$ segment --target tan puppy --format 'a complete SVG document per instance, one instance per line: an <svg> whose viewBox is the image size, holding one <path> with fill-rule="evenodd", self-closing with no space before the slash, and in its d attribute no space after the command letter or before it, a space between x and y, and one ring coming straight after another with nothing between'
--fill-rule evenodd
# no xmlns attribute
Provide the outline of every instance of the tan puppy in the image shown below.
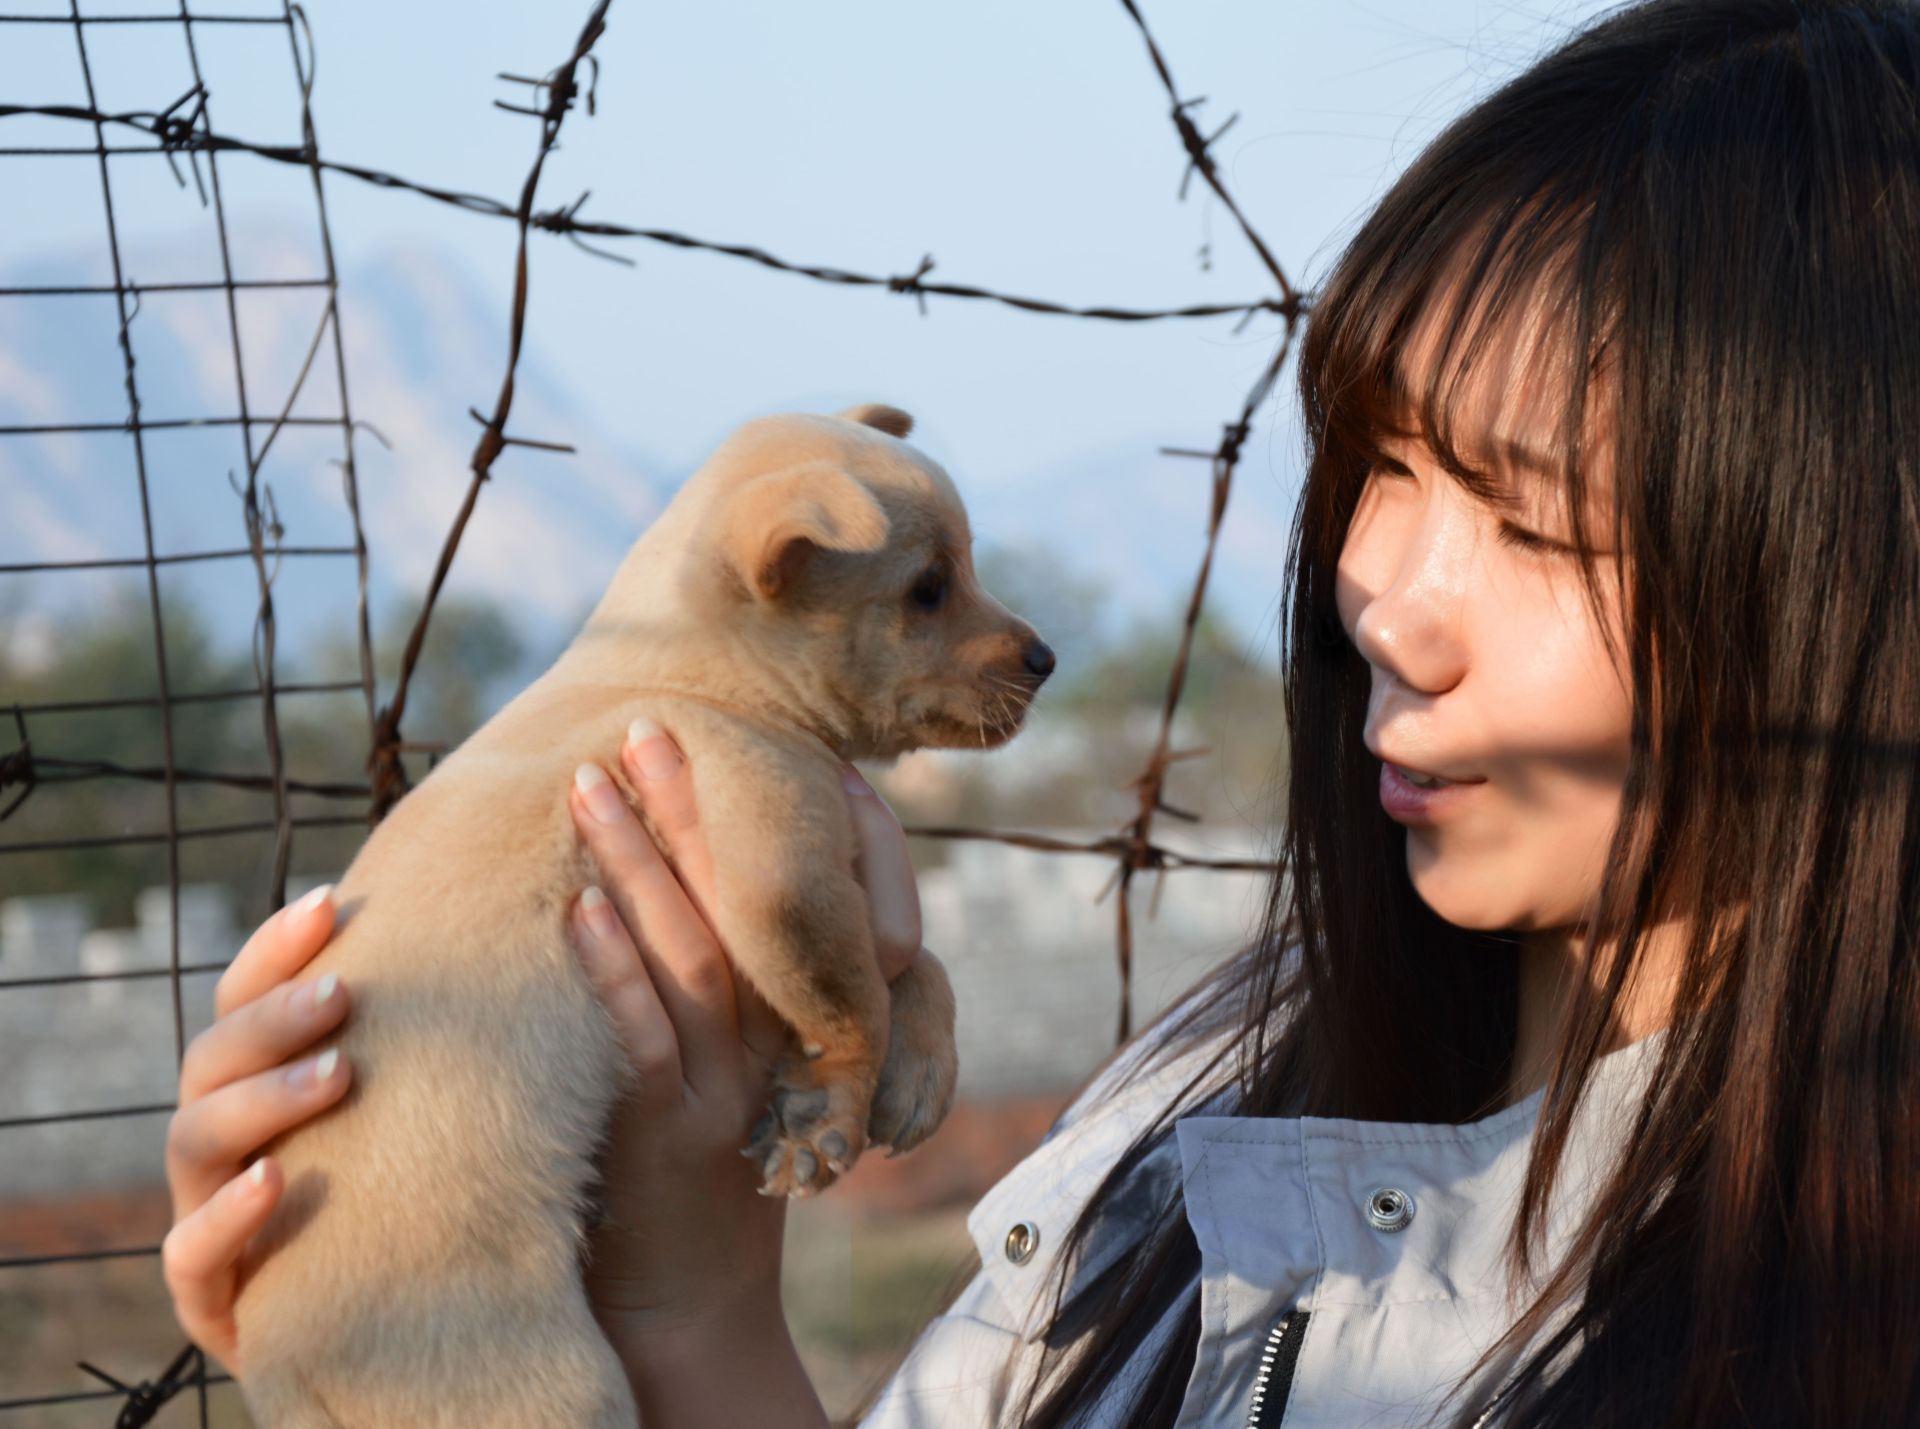
<svg viewBox="0 0 1920 1429"><path fill-rule="evenodd" d="M974 580L967 517L948 474L905 441L912 418L884 405L837 414L773 416L747 423L693 476L630 553L579 635L552 668L445 759L375 830L336 886L341 926L309 971L338 971L354 990L354 1012L339 1037L355 1073L341 1103L268 1144L287 1174L286 1193L245 1262L235 1317L249 1367L242 1391L261 1429L634 1429L638 1415L624 1373L592 1318L580 1276L596 1148L630 1074L613 1026L569 947L568 908L596 872L573 827L565 796L577 764L595 760L621 780L616 752L636 714L659 720L689 756L714 869L716 930L740 970L795 1033L754 1144L770 1192L799 1195L826 1186L872 1142L905 1150L927 1137L950 1110L956 1071L953 992L938 961L923 953L889 989L877 971L839 764L929 746L988 748L1011 738L1054 660L1046 645Z"/></svg>

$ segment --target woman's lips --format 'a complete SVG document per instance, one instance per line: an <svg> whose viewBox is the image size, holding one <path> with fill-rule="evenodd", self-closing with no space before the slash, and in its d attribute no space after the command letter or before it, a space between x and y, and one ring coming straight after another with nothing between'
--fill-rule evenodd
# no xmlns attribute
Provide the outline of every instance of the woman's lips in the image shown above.
<svg viewBox="0 0 1920 1429"><path fill-rule="evenodd" d="M1412 783L1390 762L1382 761L1380 783L1380 802L1390 817L1405 823L1426 823L1446 814L1471 795L1473 791L1485 783L1484 779L1468 782L1449 783L1436 788L1424 788Z"/></svg>

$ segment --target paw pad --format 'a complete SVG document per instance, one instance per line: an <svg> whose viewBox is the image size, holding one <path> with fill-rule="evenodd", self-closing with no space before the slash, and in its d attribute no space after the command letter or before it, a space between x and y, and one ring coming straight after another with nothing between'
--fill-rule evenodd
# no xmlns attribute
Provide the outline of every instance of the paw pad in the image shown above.
<svg viewBox="0 0 1920 1429"><path fill-rule="evenodd" d="M758 1120L741 1154L757 1164L762 1179L761 1194L803 1198L824 1189L843 1173L864 1147L865 1104L854 1085L836 1082L825 1086L792 1086L777 1082L771 1097L771 1109Z"/></svg>

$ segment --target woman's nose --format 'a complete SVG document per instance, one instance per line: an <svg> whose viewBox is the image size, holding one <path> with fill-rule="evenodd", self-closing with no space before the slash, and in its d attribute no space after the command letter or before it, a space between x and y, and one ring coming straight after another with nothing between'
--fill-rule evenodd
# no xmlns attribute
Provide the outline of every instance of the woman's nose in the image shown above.
<svg viewBox="0 0 1920 1429"><path fill-rule="evenodd" d="M1467 670L1468 653L1464 616L1469 588L1473 533L1464 512L1449 512L1445 501L1433 501L1424 508L1383 512L1350 540L1342 565L1361 588L1359 613L1353 629L1353 641L1367 661L1415 689L1437 693L1457 683Z"/></svg>

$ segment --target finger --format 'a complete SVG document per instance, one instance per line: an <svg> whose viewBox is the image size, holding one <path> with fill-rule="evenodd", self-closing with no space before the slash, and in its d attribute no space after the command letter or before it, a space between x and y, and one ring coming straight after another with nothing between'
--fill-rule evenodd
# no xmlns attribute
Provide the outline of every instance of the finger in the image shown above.
<svg viewBox="0 0 1920 1429"><path fill-rule="evenodd" d="M217 1088L288 1061L341 1023L350 1006L345 987L336 974L283 984L211 1023L191 1041L183 1058L179 1078L179 1103L184 1106Z"/></svg>
<svg viewBox="0 0 1920 1429"><path fill-rule="evenodd" d="M220 1088L177 1110L169 1122L165 1161L176 1219L180 1219L211 1197L265 1142L338 1101L351 1083L351 1066L335 1048L320 1054L262 1072Z"/></svg>
<svg viewBox="0 0 1920 1429"><path fill-rule="evenodd" d="M638 1075L643 1092L666 1087L678 1093L683 1073L677 1036L666 1009L649 976L642 955L602 889L590 884L574 904L571 931L574 945L597 996L612 1015L631 1066Z"/></svg>
<svg viewBox="0 0 1920 1429"><path fill-rule="evenodd" d="M221 976L215 987L215 1010L218 1017L255 999L269 988L287 980L313 957L332 933L335 913L331 897L331 883L315 888L298 901L273 913L259 926Z"/></svg>
<svg viewBox="0 0 1920 1429"><path fill-rule="evenodd" d="M218 1358L230 1372L238 1373L232 1311L237 1292L237 1266L249 1240L262 1228L278 1199L284 1181L277 1166L264 1157L252 1167L223 1184L211 1198L171 1228L162 1244L163 1275L182 1328L203 1351Z"/></svg>
<svg viewBox="0 0 1920 1429"><path fill-rule="evenodd" d="M887 804L850 763L843 768L843 780L859 841L861 878L867 894L876 955L883 977L891 983L911 962L922 944L922 919L917 883L902 826Z"/></svg>
<svg viewBox="0 0 1920 1429"><path fill-rule="evenodd" d="M569 793L569 808L602 876L601 884L646 964L647 973L672 1022L680 1049L683 1079L690 1087L712 1086L716 1077L736 1076L740 1032L732 970L712 931L615 785L597 765L582 764Z"/></svg>
<svg viewBox="0 0 1920 1429"><path fill-rule="evenodd" d="M650 824L664 843L664 853L703 915L712 912L713 870L710 850L700 825L690 765L670 736L654 721L642 715L631 723L622 753L622 763Z"/></svg>
<svg viewBox="0 0 1920 1429"><path fill-rule="evenodd" d="M622 767L638 797L647 822L664 846L661 851L709 929L714 926L714 876L710 845L700 824L690 763L665 729L646 716L633 720L622 753ZM733 981L733 999L739 1040L767 1067L784 1051L788 1036L787 1024L770 1008L721 948Z"/></svg>

